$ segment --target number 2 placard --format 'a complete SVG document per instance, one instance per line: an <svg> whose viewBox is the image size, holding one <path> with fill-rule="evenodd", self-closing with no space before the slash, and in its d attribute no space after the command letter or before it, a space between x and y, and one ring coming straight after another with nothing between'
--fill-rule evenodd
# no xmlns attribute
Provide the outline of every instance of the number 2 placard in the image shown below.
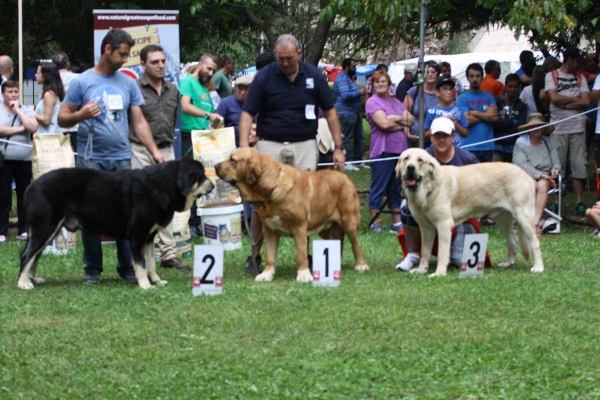
<svg viewBox="0 0 600 400"><path fill-rule="evenodd" d="M341 276L341 248L339 240L315 240L313 243L313 286L337 286L340 284Z"/></svg>
<svg viewBox="0 0 600 400"><path fill-rule="evenodd" d="M460 278L477 276L482 277L484 273L484 268L487 242L488 240L488 234L466 234L465 237L462 258L459 276Z"/></svg>
<svg viewBox="0 0 600 400"><path fill-rule="evenodd" d="M194 248L194 263L193 286L192 292L194 296L203 295L213 295L222 294L223 278L223 246L219 245L196 245Z"/></svg>

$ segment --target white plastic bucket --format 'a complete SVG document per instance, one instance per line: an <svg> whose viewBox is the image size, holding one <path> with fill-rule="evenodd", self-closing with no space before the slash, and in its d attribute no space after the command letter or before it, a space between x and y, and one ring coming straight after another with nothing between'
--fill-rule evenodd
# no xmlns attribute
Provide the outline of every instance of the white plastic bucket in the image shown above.
<svg viewBox="0 0 600 400"><path fill-rule="evenodd" d="M243 204L232 205L205 207L198 207L197 211L197 215L201 217L204 240L204 244L222 244L225 250L234 250L242 248L242 221L241 213L243 209Z"/></svg>

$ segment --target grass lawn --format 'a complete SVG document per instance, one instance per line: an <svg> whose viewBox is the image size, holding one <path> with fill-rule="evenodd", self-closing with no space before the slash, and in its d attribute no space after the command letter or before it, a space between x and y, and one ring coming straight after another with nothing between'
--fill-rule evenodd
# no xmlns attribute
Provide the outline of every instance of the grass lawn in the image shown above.
<svg viewBox="0 0 600 400"><path fill-rule="evenodd" d="M80 245L76 253L63 257L43 256L37 273L48 281L29 292L16 289L20 244L12 238L0 247L0 399L61 398L224 399L308 399L600 399L600 246L589 230L563 224L560 236L544 236L541 240L546 272L535 276L528 271L532 264L519 257L515 268L486 270L484 278L461 280L455 268L446 277L435 279L396 272L393 266L402 259L396 236L371 234L366 227L367 209L363 207L362 242L370 272L355 273L350 250L344 253L342 285L337 288L317 288L295 282L295 248L291 240L282 239L275 282L258 284L242 270L250 248L246 237L243 250L225 253L224 295L212 297L191 297L191 274L178 271L158 271L169 285L146 292L120 281L114 267L117 259L113 245L105 247L105 270L101 286L84 286ZM505 243L495 228L484 228L490 235L488 248L496 264L506 253ZM368 188L368 171L350 172L360 188ZM565 212L573 212L572 194L567 195ZM594 202L590 192L586 192L588 205Z"/></svg>

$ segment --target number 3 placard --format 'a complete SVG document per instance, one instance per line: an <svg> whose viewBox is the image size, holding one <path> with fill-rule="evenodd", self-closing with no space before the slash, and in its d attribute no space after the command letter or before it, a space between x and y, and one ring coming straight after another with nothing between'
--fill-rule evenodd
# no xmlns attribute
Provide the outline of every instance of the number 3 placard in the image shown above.
<svg viewBox="0 0 600 400"><path fill-rule="evenodd" d="M313 286L337 286L340 284L341 276L341 248L339 240L315 240L313 243Z"/></svg>
<svg viewBox="0 0 600 400"><path fill-rule="evenodd" d="M192 292L194 296L203 295L213 295L222 294L223 276L223 246L219 245L196 245L194 248L194 263L193 286Z"/></svg>
<svg viewBox="0 0 600 400"><path fill-rule="evenodd" d="M466 234L465 237L462 258L459 276L461 278L479 276L477 277L482 277L484 273L484 269L486 250L488 238L488 234Z"/></svg>

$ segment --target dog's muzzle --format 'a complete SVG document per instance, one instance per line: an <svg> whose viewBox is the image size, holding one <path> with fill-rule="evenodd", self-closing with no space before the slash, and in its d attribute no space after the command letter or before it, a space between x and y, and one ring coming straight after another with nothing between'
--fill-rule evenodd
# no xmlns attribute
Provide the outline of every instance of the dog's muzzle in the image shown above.
<svg viewBox="0 0 600 400"><path fill-rule="evenodd" d="M404 178L405 188L414 189L418 187L421 181L421 177L417 174L415 166L411 164L408 164L405 171Z"/></svg>

